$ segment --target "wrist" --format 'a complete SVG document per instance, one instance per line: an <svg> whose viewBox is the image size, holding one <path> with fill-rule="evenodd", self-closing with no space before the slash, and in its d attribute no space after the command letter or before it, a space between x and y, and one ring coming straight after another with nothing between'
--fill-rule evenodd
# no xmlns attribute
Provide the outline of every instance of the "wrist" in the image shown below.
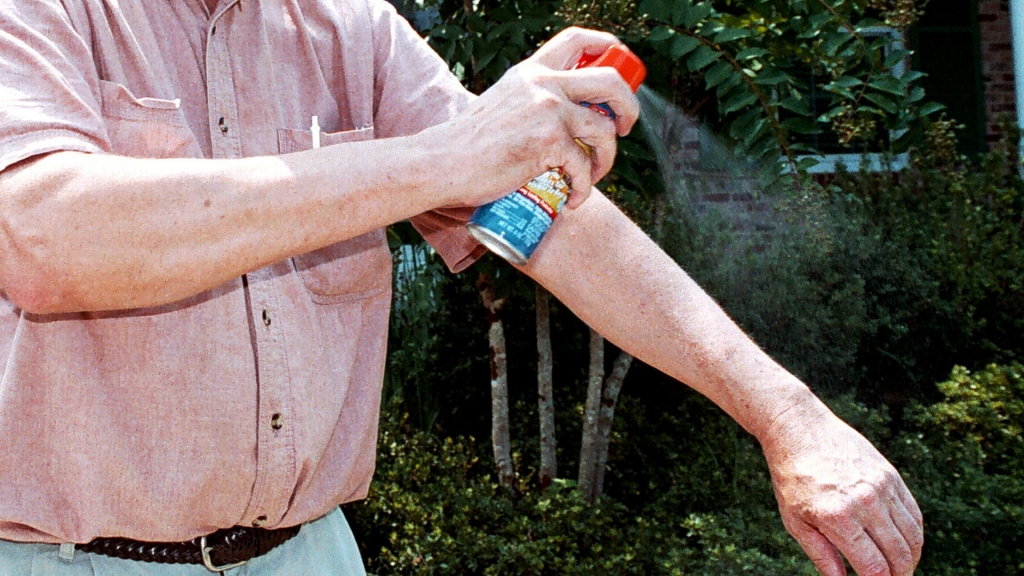
<svg viewBox="0 0 1024 576"><path fill-rule="evenodd" d="M836 418L829 408L802 382L774 402L772 407L759 430L753 432L766 453L782 450L803 442L813 442L816 432L822 429L828 419Z"/></svg>

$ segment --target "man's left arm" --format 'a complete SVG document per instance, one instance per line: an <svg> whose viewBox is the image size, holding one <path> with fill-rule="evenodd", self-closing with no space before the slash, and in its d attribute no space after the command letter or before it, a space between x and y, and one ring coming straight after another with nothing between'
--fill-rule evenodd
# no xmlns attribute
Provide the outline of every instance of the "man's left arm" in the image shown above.
<svg viewBox="0 0 1024 576"><path fill-rule="evenodd" d="M784 523L824 576L846 574L840 552L860 575L911 575L920 557L923 541L921 512L896 470L865 438L840 420L799 380L765 354L682 269L606 198L596 191L580 208L562 211L544 242L523 271L542 284L593 328L621 348L707 396L759 440L767 458Z"/></svg>

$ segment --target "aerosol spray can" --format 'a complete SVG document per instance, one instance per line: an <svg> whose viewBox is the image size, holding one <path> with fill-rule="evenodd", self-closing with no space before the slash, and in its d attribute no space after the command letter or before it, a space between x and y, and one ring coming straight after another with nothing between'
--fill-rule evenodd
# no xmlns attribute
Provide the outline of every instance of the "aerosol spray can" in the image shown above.
<svg viewBox="0 0 1024 576"><path fill-rule="evenodd" d="M556 168L548 171L532 180L516 191L494 202L481 206L476 210L467 226L470 233L490 250L516 265L525 265L532 255L568 198L570 186L562 169ZM646 75L646 69L643 64L632 52L620 45L615 45L599 56L583 56L575 67L607 66L615 68L636 93ZM616 113L605 103L595 104L584 102L579 104L614 119ZM578 144L589 154L591 149L578 139Z"/></svg>

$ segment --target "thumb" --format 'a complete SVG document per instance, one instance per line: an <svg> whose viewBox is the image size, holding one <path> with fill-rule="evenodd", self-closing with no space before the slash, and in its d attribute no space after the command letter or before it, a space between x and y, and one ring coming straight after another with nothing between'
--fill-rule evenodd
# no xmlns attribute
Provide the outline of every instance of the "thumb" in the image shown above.
<svg viewBox="0 0 1024 576"><path fill-rule="evenodd" d="M799 520L792 522L784 522L786 526L810 559L819 573L823 576L847 576L847 570L837 548L820 532L814 527Z"/></svg>

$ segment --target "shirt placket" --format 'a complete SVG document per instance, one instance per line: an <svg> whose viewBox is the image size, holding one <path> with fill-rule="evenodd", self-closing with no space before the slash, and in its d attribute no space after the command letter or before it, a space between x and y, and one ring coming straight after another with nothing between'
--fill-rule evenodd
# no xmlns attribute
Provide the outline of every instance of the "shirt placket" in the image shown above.
<svg viewBox="0 0 1024 576"><path fill-rule="evenodd" d="M257 526L275 527L285 514L291 496L295 473L295 445L294 422L288 419L294 412L291 396L291 384L282 318L274 275L267 268L248 273L249 310L256 340L257 360L257 435L256 475L249 503L239 523ZM208 101L213 158L242 158L241 126L236 97L234 73L229 52L231 35L243 32L231 30L232 10L241 10L241 0L220 4L210 21L208 28L206 62Z"/></svg>

